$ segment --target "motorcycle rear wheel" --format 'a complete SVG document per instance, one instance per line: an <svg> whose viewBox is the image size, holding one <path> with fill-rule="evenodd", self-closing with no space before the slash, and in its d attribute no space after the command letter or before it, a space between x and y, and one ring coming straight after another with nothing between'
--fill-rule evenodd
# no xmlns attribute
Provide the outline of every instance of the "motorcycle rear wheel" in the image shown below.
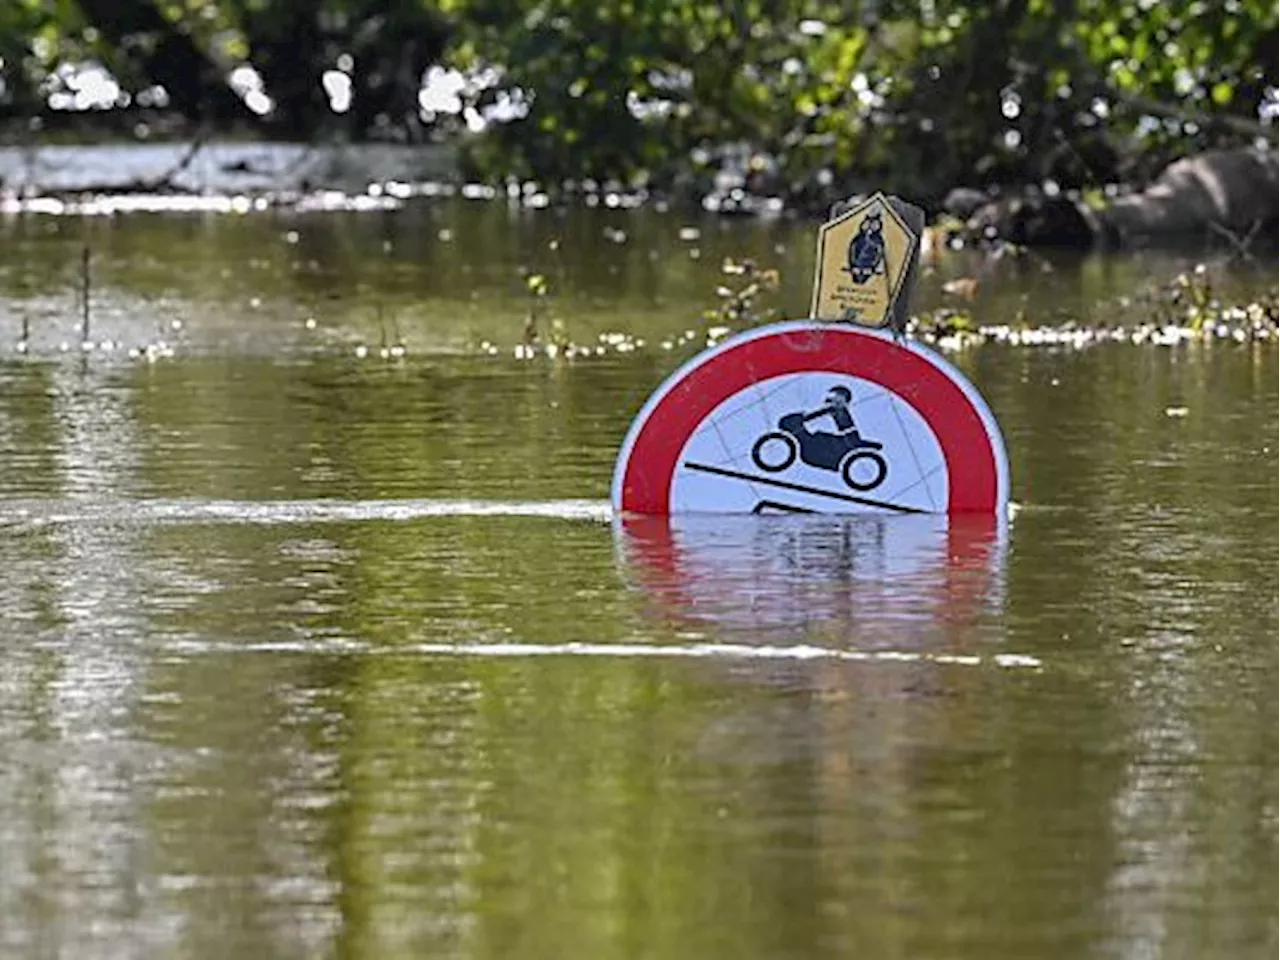
<svg viewBox="0 0 1280 960"><path fill-rule="evenodd" d="M753 461L758 468L767 472L779 472L786 469L794 463L798 454L798 445L795 439L788 434L777 431L770 431L758 438L752 448L751 455ZM770 441L781 441L785 446L785 456L780 460L769 460L765 458L764 453Z"/></svg>

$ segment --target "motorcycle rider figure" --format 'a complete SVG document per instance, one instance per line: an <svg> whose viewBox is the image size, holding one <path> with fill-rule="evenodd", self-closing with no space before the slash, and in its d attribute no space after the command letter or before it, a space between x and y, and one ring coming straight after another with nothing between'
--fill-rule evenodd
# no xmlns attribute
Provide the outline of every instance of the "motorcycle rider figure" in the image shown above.
<svg viewBox="0 0 1280 960"><path fill-rule="evenodd" d="M830 416L836 426L836 433L842 436L851 434L856 438L858 434L855 423L849 408L852 398L851 391L844 386L838 385L831 388L826 395L823 407L806 416L805 420L814 419L826 415Z"/></svg>

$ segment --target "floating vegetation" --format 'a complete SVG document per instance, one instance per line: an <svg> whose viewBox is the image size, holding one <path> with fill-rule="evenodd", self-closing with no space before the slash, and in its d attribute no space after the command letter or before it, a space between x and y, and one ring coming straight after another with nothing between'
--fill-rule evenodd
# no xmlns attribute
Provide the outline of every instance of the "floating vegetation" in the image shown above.
<svg viewBox="0 0 1280 960"><path fill-rule="evenodd" d="M1212 273L1203 263L1164 282L1144 288L1134 295L1120 298L1114 306L1134 320L1111 325L1084 324L1071 321L1050 327L1026 324L981 325L967 309L943 307L913 318L908 328L909 335L945 350L956 350L987 341L1019 346L1040 346L1082 348L1103 343L1125 342L1171 347L1190 342L1234 341L1239 343L1280 340L1280 299L1274 286L1257 299L1243 304L1227 302L1215 294Z"/></svg>
<svg viewBox="0 0 1280 960"><path fill-rule="evenodd" d="M728 279L715 290L719 302L716 307L704 311L703 318L712 327L708 332L708 340L713 339L712 330L724 329L722 333L715 334L714 339L718 340L731 331L783 319L784 315L778 308L765 306L768 296L776 292L780 283L780 271L770 268L763 268L751 259L735 260L727 258L722 262L721 273Z"/></svg>
<svg viewBox="0 0 1280 960"><path fill-rule="evenodd" d="M734 332L785 318L780 309L764 306L763 302L779 288L780 274L776 269L762 268L755 261L724 259L720 272L726 279L716 290L718 305L703 312L703 325L660 340L657 345L664 352L680 350L692 344L709 348ZM532 273L525 278L529 304L522 332L522 339L511 352L515 359L526 361L542 358L573 360L639 352L649 348L648 340L623 332L599 333L595 343L578 343L573 340L564 321L556 315L551 305L550 284L544 274ZM479 343L479 352L486 356L498 356L502 351L488 339ZM605 237L615 243L626 243L626 233L606 228ZM686 227L681 238L691 241L697 238L697 231Z"/></svg>
<svg viewBox="0 0 1280 960"><path fill-rule="evenodd" d="M529 298L529 304L523 329L523 341L515 347L515 359L531 359L542 352L553 359L572 346L563 320L554 315L550 302L550 285L545 275L534 273L526 277L526 288Z"/></svg>
<svg viewBox="0 0 1280 960"><path fill-rule="evenodd" d="M983 316L989 290L999 295L1000 278L977 273L943 285L945 303L911 318L907 335L948 352L988 343L1019 347L1078 349L1111 342L1170 347L1189 344L1276 342L1280 337L1280 308L1276 288L1244 293L1227 265L1197 265L1082 308L1081 319L1056 313L1050 325L1032 307ZM660 364L687 357L734 334L793 316L777 306L781 273L749 258L724 258L705 288L706 309L685 329L665 327L642 337L620 329L583 331L577 320L564 318L556 292L566 276L560 236L543 241L552 258L538 267L518 267L525 310L507 321L508 337L486 330L488 339L462 346L463 352L522 361L583 361L648 354ZM153 362L220 348L223 326L185 317L198 331L190 337L174 314L186 309L159 301L121 309L112 299L110 260L76 242L54 293L8 301L0 306L0 357L92 359L101 363ZM332 295L291 317L294 334L281 336L274 320L282 308L278 299L247 293L227 301L228 310L272 330L270 346L294 347L300 334L309 354L394 362L406 359L411 353L394 314L369 300ZM696 253L706 238L704 228L678 222L671 227L681 241L673 256ZM596 242L641 247L640 235L612 227L597 227ZM290 227L272 235L296 248L304 234ZM353 316L356 302L376 309L376 325ZM246 269L271 269L273 260L256 256L241 261ZM454 240L451 230L433 225L429 236L448 243ZM451 353L459 348L452 342L437 349ZM252 349L269 349L261 339Z"/></svg>
<svg viewBox="0 0 1280 960"><path fill-rule="evenodd" d="M362 360L372 356L385 361L403 359L408 353L395 313L384 315L383 305L378 303L376 309L376 319L380 336L380 342L376 352L367 344L360 342L354 347L353 352L356 358ZM314 318L308 318L308 329L314 329Z"/></svg>
<svg viewBox="0 0 1280 960"><path fill-rule="evenodd" d="M1109 342L1171 347L1190 343L1220 341L1239 343L1280 340L1280 307L1275 289L1247 304L1228 304L1214 294L1210 270L1201 265L1116 303L1134 321L1103 326L1070 321L1055 325L1034 325L1023 312L1014 324L981 324L967 307L943 306L912 317L906 335L948 353L989 342L1008 346L1080 349ZM533 300L524 342L514 349L515 359L529 361L543 358L573 360L634 353L655 348L665 353L689 351L714 346L736 332L784 319L784 313L766 303L781 283L778 271L761 267L753 261L725 259L720 272L724 279L715 292L719 304L703 313L701 325L647 344L646 340L623 332L601 333L595 343L574 343L560 319L551 320L554 337L549 340L538 333L539 311L547 294L546 279L537 274L527 278ZM483 340L479 353L496 357L502 352L496 344Z"/></svg>

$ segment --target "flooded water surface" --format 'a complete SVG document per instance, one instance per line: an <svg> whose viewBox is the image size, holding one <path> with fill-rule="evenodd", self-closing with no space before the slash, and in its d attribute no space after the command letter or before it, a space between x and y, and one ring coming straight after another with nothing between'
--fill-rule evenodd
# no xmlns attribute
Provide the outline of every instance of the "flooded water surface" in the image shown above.
<svg viewBox="0 0 1280 960"><path fill-rule="evenodd" d="M95 220L25 215L0 222L0 955L16 957L510 957L1263 958L1277 953L1277 351L1274 342L1105 343L1081 349L983 344L949 355L987 397L1008 442L1015 512L1007 522L904 517L645 520L612 517L606 500L618 443L650 391L696 348L727 255L781 268L780 307L803 314L812 262L812 224L699 221L659 212L515 210L454 199L365 214L133 215ZM982 280L975 316L1050 324L1121 306L1133 289L1183 266L1173 254L1019 265ZM943 304L942 283L980 268L959 257L938 259L920 291L923 306ZM92 246L90 344L82 347L80 249ZM1245 269L1222 283L1274 287L1275 277ZM547 358L548 342L591 346L590 356ZM534 360L522 357L532 307L539 335ZM532 302L529 275L545 277L551 294Z"/></svg>

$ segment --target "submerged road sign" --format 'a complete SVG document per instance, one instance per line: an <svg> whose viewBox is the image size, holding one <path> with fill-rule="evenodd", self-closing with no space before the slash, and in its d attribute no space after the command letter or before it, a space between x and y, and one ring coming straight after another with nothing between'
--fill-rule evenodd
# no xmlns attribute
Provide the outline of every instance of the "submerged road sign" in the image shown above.
<svg viewBox="0 0 1280 960"><path fill-rule="evenodd" d="M690 360L661 385L637 416L620 450L611 489L614 509L626 513L1004 513L1008 498L1008 467L1002 435L984 400L962 374L933 350L913 342L899 342L887 332L841 324L795 321L758 328L732 338Z"/></svg>
<svg viewBox="0 0 1280 960"><path fill-rule="evenodd" d="M769 325L732 338L688 361L659 387L634 421L619 453L611 495L615 511L634 514L757 513L1005 514L1008 500L1008 466L1002 435L983 398L961 373L931 349L902 339L924 222L923 212L898 198L878 193L838 214L820 229L811 320Z"/></svg>

